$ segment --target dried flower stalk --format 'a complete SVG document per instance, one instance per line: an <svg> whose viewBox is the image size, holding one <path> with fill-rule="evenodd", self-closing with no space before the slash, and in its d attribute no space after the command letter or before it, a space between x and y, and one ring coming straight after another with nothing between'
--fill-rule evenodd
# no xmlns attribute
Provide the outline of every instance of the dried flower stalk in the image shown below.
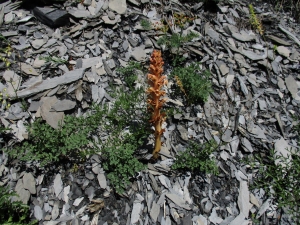
<svg viewBox="0 0 300 225"><path fill-rule="evenodd" d="M166 76L162 76L163 70L163 66L164 62L161 56L161 52L157 50L154 50L150 59L150 65L148 77L148 82L150 86L147 91L148 97L147 101L148 105L148 109L152 112L150 122L154 125L155 129L155 144L153 152L153 158L156 159L158 158L158 154L161 148L161 136L164 131L162 128L162 124L165 120L166 114L160 111L163 105L166 101L166 99L160 99L165 95L165 91L161 90L163 86L167 84Z"/></svg>

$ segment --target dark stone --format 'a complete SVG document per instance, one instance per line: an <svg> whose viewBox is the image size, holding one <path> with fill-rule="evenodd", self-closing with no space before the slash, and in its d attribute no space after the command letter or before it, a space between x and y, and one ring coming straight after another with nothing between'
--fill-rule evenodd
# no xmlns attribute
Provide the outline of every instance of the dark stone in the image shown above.
<svg viewBox="0 0 300 225"><path fill-rule="evenodd" d="M35 7L33 10L34 15L43 23L51 27L58 27L63 26L69 23L69 15L66 11L58 9L47 7Z"/></svg>

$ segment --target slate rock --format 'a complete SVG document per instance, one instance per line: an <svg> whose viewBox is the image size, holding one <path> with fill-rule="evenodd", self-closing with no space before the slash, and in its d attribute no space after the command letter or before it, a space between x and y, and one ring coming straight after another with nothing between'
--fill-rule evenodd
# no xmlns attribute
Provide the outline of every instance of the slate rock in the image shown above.
<svg viewBox="0 0 300 225"><path fill-rule="evenodd" d="M31 194L36 194L36 183L35 179L31 173L25 173L23 177L23 187L28 190Z"/></svg>
<svg viewBox="0 0 300 225"><path fill-rule="evenodd" d="M34 210L34 215L36 219L40 221L41 220L43 219L43 211L39 205L35 205Z"/></svg>
<svg viewBox="0 0 300 225"><path fill-rule="evenodd" d="M298 89L299 88L296 81L293 77L294 76L290 75L289 76L285 78L285 82L288 89L292 96L295 100L300 100L300 97Z"/></svg>
<svg viewBox="0 0 300 225"><path fill-rule="evenodd" d="M110 10L112 10L118 13L119 14L125 14L127 7L126 0L109 0L109 6Z"/></svg>
<svg viewBox="0 0 300 225"><path fill-rule="evenodd" d="M76 105L76 102L70 100L64 99L66 100L58 101L53 105L52 104L51 109L50 111L54 111L58 112L65 111L73 109Z"/></svg>
<svg viewBox="0 0 300 225"><path fill-rule="evenodd" d="M33 10L33 14L43 23L53 28L58 27L64 26L68 24L69 22L69 14L64 10L57 9L48 7L35 7Z"/></svg>
<svg viewBox="0 0 300 225"><path fill-rule="evenodd" d="M61 179L61 175L59 174L57 174L54 180L54 190L56 197L58 197L62 191L63 189L63 184Z"/></svg>

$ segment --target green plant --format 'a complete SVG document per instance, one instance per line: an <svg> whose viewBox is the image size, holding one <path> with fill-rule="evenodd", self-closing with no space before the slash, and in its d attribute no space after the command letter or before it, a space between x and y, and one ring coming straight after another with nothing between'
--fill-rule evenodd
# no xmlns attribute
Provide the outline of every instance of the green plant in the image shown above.
<svg viewBox="0 0 300 225"><path fill-rule="evenodd" d="M210 93L213 91L211 81L209 80L210 74L211 73L207 70L203 71L200 71L200 67L199 63L193 63L185 67L175 67L171 73L172 78L173 77L177 76L181 82L182 86L183 86L189 102L193 102L206 101ZM181 91L179 86L178 88L180 92Z"/></svg>
<svg viewBox="0 0 300 225"><path fill-rule="evenodd" d="M37 224L37 221L30 221L29 214L29 207L21 202L19 201L12 201L12 197L16 197L18 195L14 192L10 192L8 188L6 187L0 186L0 194L1 192L0 201L0 224L5 225L30 225Z"/></svg>
<svg viewBox="0 0 300 225"><path fill-rule="evenodd" d="M12 53L12 49L9 41L1 34L0 35L0 41L1 39L0 46L0 60L4 62L7 68L8 67L9 67L11 63L8 58L9 58Z"/></svg>
<svg viewBox="0 0 300 225"><path fill-rule="evenodd" d="M189 170L193 172L203 172L213 174L218 174L218 168L215 161L212 157L213 150L214 151L215 151L218 145L217 144L214 140L210 140L210 141L203 144L202 145L194 141L189 141L187 148L184 152L179 153L179 154L176 158L175 162L172 166L172 169L176 170L179 169L185 169Z"/></svg>
<svg viewBox="0 0 300 225"><path fill-rule="evenodd" d="M44 57L39 57L40 60L45 60L47 62L52 62L56 64L64 64L68 63L68 61L54 56L46 56Z"/></svg>
<svg viewBox="0 0 300 225"><path fill-rule="evenodd" d="M119 139L111 140L114 145L105 147L101 150L102 156L105 160L104 159L103 166L104 170L108 173L107 176L110 182L115 189L117 193L123 193L126 188L126 186L130 183L129 179L135 175L135 173L144 169L146 167L133 156L134 153L137 148L137 145L132 143L130 140L129 143L126 143L128 136L121 143Z"/></svg>
<svg viewBox="0 0 300 225"><path fill-rule="evenodd" d="M264 32L261 21L257 18L257 15L256 15L252 4L249 4L250 20L250 22L254 29L256 29L262 36Z"/></svg>
<svg viewBox="0 0 300 225"><path fill-rule="evenodd" d="M134 83L137 79L136 69L137 70L141 70L143 69L141 63L136 62L134 61L130 61L127 67L122 68L118 68L117 71L118 72L122 75L123 75L123 78L128 87L131 88L133 87Z"/></svg>
<svg viewBox="0 0 300 225"><path fill-rule="evenodd" d="M267 158L267 160L257 156L257 158L259 165L258 179L255 180L252 188L263 188L266 192L268 196L273 196L278 204L278 208L286 207L291 215L293 215L296 222L300 224L300 216L299 212L300 208L300 159L298 153L294 153L289 150L292 158L285 157L281 155L275 155L273 149L270 154ZM275 160L281 161L282 163L275 164Z"/></svg>
<svg viewBox="0 0 300 225"><path fill-rule="evenodd" d="M145 102L144 95L145 94L144 89L140 88L127 91L123 89L114 91L114 94L117 100L115 101L113 106L107 114L107 120L108 124L105 130L110 130L110 138L107 142L103 144L100 150L103 161L103 169L107 172L107 176L117 193L123 193L130 179L137 172L144 169L144 165L141 163L133 156L135 151L143 144L144 139L148 137L151 131L148 121L149 120L146 105L141 105L141 102Z"/></svg>
<svg viewBox="0 0 300 225"><path fill-rule="evenodd" d="M150 21L146 19L142 19L140 22L140 25L146 30L151 30L152 26Z"/></svg>
<svg viewBox="0 0 300 225"><path fill-rule="evenodd" d="M192 40L194 38L198 37L198 34L197 34L193 32L190 32L186 35L184 35L177 33L172 34L170 38L168 35L163 35L157 42L158 45L165 45L169 47L170 48L175 48L176 50L180 48L181 45Z"/></svg>
<svg viewBox="0 0 300 225"><path fill-rule="evenodd" d="M65 116L63 123L56 129L53 128L48 124L38 120L28 126L29 139L21 143L20 145L8 150L9 155L24 161L39 161L42 167L49 164L49 163L61 160L64 157L75 157L82 152L82 148L88 145L92 140L90 134L98 128L99 124L104 116L106 109L102 109L98 106L94 106L94 114L86 117L80 116L82 117Z"/></svg>

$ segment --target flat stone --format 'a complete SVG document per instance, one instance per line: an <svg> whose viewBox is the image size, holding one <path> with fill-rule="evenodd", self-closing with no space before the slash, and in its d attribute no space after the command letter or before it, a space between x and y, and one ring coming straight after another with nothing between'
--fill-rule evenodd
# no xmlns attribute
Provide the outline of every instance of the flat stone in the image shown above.
<svg viewBox="0 0 300 225"><path fill-rule="evenodd" d="M114 11L118 13L119 14L125 14L127 7L126 0L109 0L109 9Z"/></svg>
<svg viewBox="0 0 300 225"><path fill-rule="evenodd" d="M25 173L23 177L23 187L28 190L31 194L36 194L36 183L35 179L31 173Z"/></svg>
<svg viewBox="0 0 300 225"><path fill-rule="evenodd" d="M133 206L131 214L131 224L134 224L138 222L140 218L140 214L142 209L142 205L140 201L139 200L135 200L133 204Z"/></svg>
<svg viewBox="0 0 300 225"><path fill-rule="evenodd" d="M54 220L58 217L59 213L59 201L56 201L53 206L51 214L52 218L52 220Z"/></svg>
<svg viewBox="0 0 300 225"><path fill-rule="evenodd" d="M42 39L38 39L31 42L32 47L36 50L41 48L45 43L46 42Z"/></svg>
<svg viewBox="0 0 300 225"><path fill-rule="evenodd" d="M210 222L212 222L214 224L220 224L223 220L222 218L218 216L215 208L214 207L209 217Z"/></svg>
<svg viewBox="0 0 300 225"><path fill-rule="evenodd" d="M88 10L82 9L71 9L67 11L69 12L68 13L75 17L76 18L88 18L92 15L91 14Z"/></svg>
<svg viewBox="0 0 300 225"><path fill-rule="evenodd" d="M246 181L240 181L239 195L238 198L238 205L240 210L240 214L242 214L245 216L243 217L248 217L250 209L250 204L249 200L250 196L249 195L248 186Z"/></svg>
<svg viewBox="0 0 300 225"><path fill-rule="evenodd" d="M42 220L44 216L43 215L43 211L40 206L36 205L34 207L34 215L36 219L40 221L41 220Z"/></svg>
<svg viewBox="0 0 300 225"><path fill-rule="evenodd" d="M296 80L292 77L294 76L290 75L289 76L285 78L285 82L288 89L292 96L295 100L300 100L300 96L298 90L299 87L298 86Z"/></svg>
<svg viewBox="0 0 300 225"><path fill-rule="evenodd" d="M40 112L42 117L49 125L55 129L59 128L61 122L62 122L64 118L64 114L65 113L61 112L50 111L53 106L55 105L58 100L55 95L52 97L43 97L40 101L41 108Z"/></svg>
<svg viewBox="0 0 300 225"><path fill-rule="evenodd" d="M291 52L287 47L283 46L278 46L276 49L279 54L285 57L289 57L289 56Z"/></svg>
<svg viewBox="0 0 300 225"><path fill-rule="evenodd" d="M134 48L134 49L131 54L131 55L135 60L140 61L145 61L146 59L146 53L144 47L145 46L141 46Z"/></svg>
<svg viewBox="0 0 300 225"><path fill-rule="evenodd" d="M289 46L292 44L284 40L273 35L266 35L266 37L274 41L279 44L287 46Z"/></svg>
<svg viewBox="0 0 300 225"><path fill-rule="evenodd" d="M211 28L210 27L207 31L207 35L211 37L212 39L219 40L219 33L214 30Z"/></svg>
<svg viewBox="0 0 300 225"><path fill-rule="evenodd" d="M55 77L50 79L44 80L39 83L32 86L23 90L17 92L17 96L20 98L29 96L43 91L46 90L54 88L59 85L61 85L73 82L78 80L82 78L84 73L85 69L76 69L78 70L73 70L69 72L68 72L63 75L59 77Z"/></svg>
<svg viewBox="0 0 300 225"><path fill-rule="evenodd" d="M62 191L63 189L63 184L61 179L61 175L59 174L57 174L54 180L54 190L56 197L58 197Z"/></svg>
<svg viewBox="0 0 300 225"><path fill-rule="evenodd" d="M168 198L177 205L187 210L191 210L190 206L185 203L184 200L177 195L175 194L168 193L167 195L166 193L166 197Z"/></svg>
<svg viewBox="0 0 300 225"><path fill-rule="evenodd" d="M61 101L59 100L53 105L52 106L50 111L54 111L58 112L65 111L73 109L76 105L76 102L69 100L66 99Z"/></svg>
<svg viewBox="0 0 300 225"><path fill-rule="evenodd" d="M30 65L25 63L21 63L21 70L25 73L29 75L33 75L37 76L40 74Z"/></svg>
<svg viewBox="0 0 300 225"><path fill-rule="evenodd" d="M232 37L233 37L238 40L241 41L245 42L255 40L255 36L254 35L250 35L246 33L246 32L242 30L241 33L232 33Z"/></svg>
<svg viewBox="0 0 300 225"><path fill-rule="evenodd" d="M152 207L150 212L150 216L155 223L156 223L160 210L160 205L156 204L155 200L152 204Z"/></svg>
<svg viewBox="0 0 300 225"><path fill-rule="evenodd" d="M115 19L113 20L112 20L107 16L103 16L101 17L105 24L108 24L113 25L119 22L121 22L121 16L120 15L116 15Z"/></svg>
<svg viewBox="0 0 300 225"><path fill-rule="evenodd" d="M16 192L18 196L15 196L14 195L13 200L17 201L21 201L22 203L27 205L31 195L29 191L24 189L23 184L23 183L22 179L19 179L15 188L15 192Z"/></svg>
<svg viewBox="0 0 300 225"><path fill-rule="evenodd" d="M103 65L102 58L103 57L93 57L85 59L80 59L82 60L82 64L81 68L91 68L92 66L96 66L96 65L100 67Z"/></svg>
<svg viewBox="0 0 300 225"><path fill-rule="evenodd" d="M107 187L107 183L106 178L104 174L104 172L100 172L97 176L98 182L101 188L104 189Z"/></svg>
<svg viewBox="0 0 300 225"><path fill-rule="evenodd" d="M15 73L16 72L10 70L6 70L3 75L3 77L5 80L7 84L5 85L7 86L6 93L4 90L3 93L2 92L4 98L7 97L14 97L15 95L15 90L18 90L19 84L20 86L21 78L21 77ZM7 95L9 96L6 96Z"/></svg>

